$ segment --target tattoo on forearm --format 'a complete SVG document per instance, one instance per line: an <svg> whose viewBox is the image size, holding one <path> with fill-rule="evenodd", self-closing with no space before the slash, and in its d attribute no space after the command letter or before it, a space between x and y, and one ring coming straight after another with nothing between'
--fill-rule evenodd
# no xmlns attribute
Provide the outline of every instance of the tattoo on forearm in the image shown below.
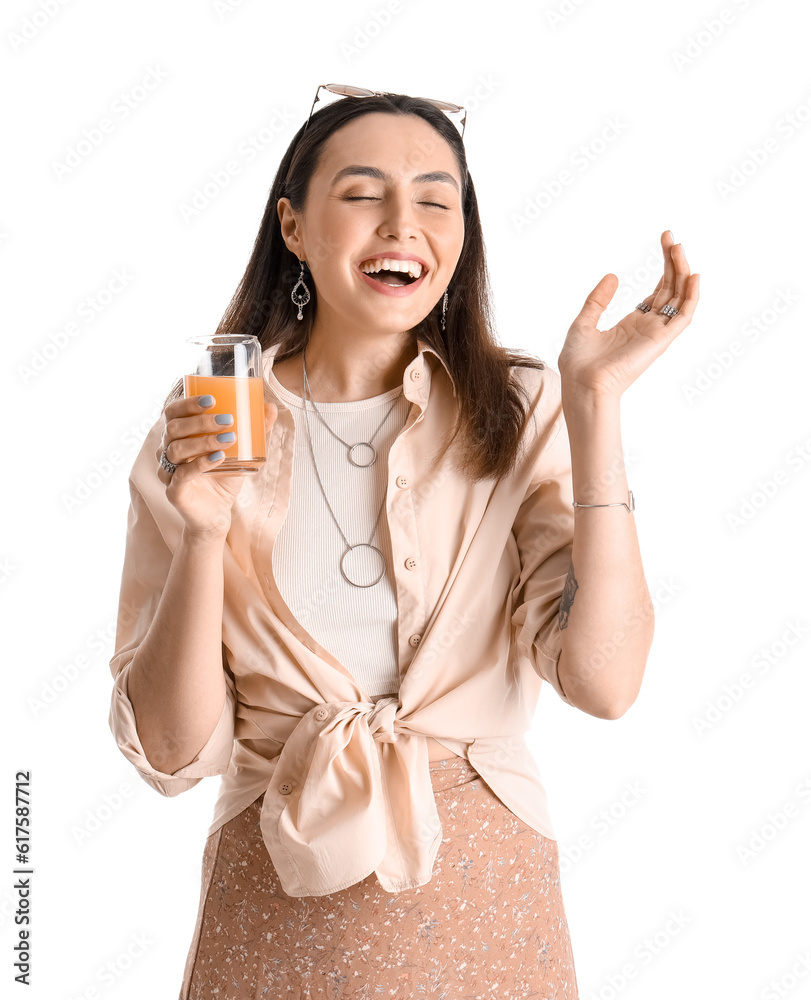
<svg viewBox="0 0 811 1000"><path fill-rule="evenodd" d="M578 585L574 575L574 569L573 562L570 561L570 566L561 597L559 612L559 625L561 629L565 629L568 624L569 611L573 603L575 595Z"/></svg>

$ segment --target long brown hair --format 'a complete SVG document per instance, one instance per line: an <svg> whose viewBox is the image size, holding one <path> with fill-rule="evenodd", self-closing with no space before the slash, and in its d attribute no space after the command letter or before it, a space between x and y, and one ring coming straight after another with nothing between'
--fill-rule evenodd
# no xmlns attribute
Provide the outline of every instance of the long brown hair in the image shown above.
<svg viewBox="0 0 811 1000"><path fill-rule="evenodd" d="M440 329L441 301L410 332L430 344L447 364L457 390L457 420L447 446L459 435L457 464L459 472L471 481L500 477L511 471L520 449L529 400L525 387L511 375L510 366L545 369L544 362L529 354L508 350L496 342L493 326L490 285L481 224L473 182L468 171L464 146L457 128L447 116L427 101L400 94L340 99L313 114L306 129L304 125L297 132L279 164L246 270L216 332L256 335L264 350L280 344L274 363L299 353L307 345L317 307L317 291L306 263L304 276L312 297L300 322L290 296L300 273L299 258L285 245L277 210L278 199L287 197L295 211L304 211L311 177L317 168L324 143L345 124L365 114L377 112L419 116L435 128L455 152L463 186L464 241L450 285L445 332ZM163 405L183 395L183 385L180 378Z"/></svg>

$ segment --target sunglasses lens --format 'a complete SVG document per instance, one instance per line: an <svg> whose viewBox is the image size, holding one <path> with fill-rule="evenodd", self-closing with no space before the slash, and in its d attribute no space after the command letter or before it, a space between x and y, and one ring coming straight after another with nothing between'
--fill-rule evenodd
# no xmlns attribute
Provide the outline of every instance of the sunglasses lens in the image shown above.
<svg viewBox="0 0 811 1000"><path fill-rule="evenodd" d="M453 112L459 112L463 110L460 106L447 102L434 99L420 98L424 100L428 101L441 110Z"/></svg>
<svg viewBox="0 0 811 1000"><path fill-rule="evenodd" d="M370 90L346 85L332 85L326 85L326 89L333 93L343 96L352 96L356 97L369 96L373 96L374 92Z"/></svg>

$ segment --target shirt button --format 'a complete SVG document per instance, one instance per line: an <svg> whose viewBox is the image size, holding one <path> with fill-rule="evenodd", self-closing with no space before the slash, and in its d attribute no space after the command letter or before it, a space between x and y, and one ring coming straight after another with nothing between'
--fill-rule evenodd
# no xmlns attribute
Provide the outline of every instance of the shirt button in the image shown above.
<svg viewBox="0 0 811 1000"><path fill-rule="evenodd" d="M415 635L410 636L409 640L410 646L414 647L418 646L421 640L421 635L417 634L413 634Z"/></svg>
<svg viewBox="0 0 811 1000"><path fill-rule="evenodd" d="M279 790L282 794L286 795L291 793L293 787L291 782L284 781L279 786Z"/></svg>
<svg viewBox="0 0 811 1000"><path fill-rule="evenodd" d="M415 569L417 565L417 561L414 557L410 557L405 560L405 567L410 570Z"/></svg>
<svg viewBox="0 0 811 1000"><path fill-rule="evenodd" d="M398 487L404 488L408 486L409 482L406 476L397 476L396 483Z"/></svg>
<svg viewBox="0 0 811 1000"><path fill-rule="evenodd" d="M328 714L328 710L324 708L319 708L315 714L315 718L319 720L323 720L327 718Z"/></svg>

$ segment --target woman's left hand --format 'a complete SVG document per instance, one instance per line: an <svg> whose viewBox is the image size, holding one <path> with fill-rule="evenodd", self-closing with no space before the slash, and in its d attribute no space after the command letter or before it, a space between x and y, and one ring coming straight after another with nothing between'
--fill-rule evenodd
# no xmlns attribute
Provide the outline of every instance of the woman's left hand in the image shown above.
<svg viewBox="0 0 811 1000"><path fill-rule="evenodd" d="M600 332L596 325L616 292L619 282L615 274L606 274L587 298L583 308L570 327L558 359L561 381L569 398L618 398L651 364L690 323L699 297L699 275L691 273L680 244L674 245L670 231L665 231L661 238L665 260L664 273L653 293L642 301L652 307L647 313L635 308L612 328ZM669 317L658 312L666 303L678 308L678 315Z"/></svg>

